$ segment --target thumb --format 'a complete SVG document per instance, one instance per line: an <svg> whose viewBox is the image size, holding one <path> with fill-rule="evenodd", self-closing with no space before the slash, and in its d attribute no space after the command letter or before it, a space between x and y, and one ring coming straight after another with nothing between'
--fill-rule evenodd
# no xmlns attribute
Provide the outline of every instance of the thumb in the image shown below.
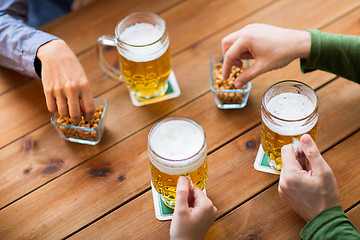
<svg viewBox="0 0 360 240"><path fill-rule="evenodd" d="M309 134L304 134L300 139L301 144L304 152L311 166L311 169L321 169L324 167L324 163L326 166L327 164L323 158L322 158L321 154L318 149L315 143Z"/></svg>
<svg viewBox="0 0 360 240"><path fill-rule="evenodd" d="M189 183L187 178L183 176L180 176L178 180L176 194L176 204L175 211L180 210L188 209L189 207L188 203L189 189Z"/></svg>

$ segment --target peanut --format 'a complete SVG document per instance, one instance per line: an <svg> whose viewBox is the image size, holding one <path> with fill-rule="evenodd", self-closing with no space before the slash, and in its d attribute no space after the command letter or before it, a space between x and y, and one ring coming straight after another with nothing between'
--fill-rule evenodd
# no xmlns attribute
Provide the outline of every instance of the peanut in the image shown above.
<svg viewBox="0 0 360 240"><path fill-rule="evenodd" d="M244 71L244 68L240 68L235 66L232 66L231 72L229 77L227 80L223 80L222 77L222 63L218 63L215 67L213 74L215 80L214 82L214 86L213 86L215 90L228 90L237 89L234 84L236 78L240 73ZM235 92L223 92L221 93L216 93L216 97L217 97L221 104L238 104L242 103L244 96L245 98L245 93ZM241 89L245 89L248 85L244 85Z"/></svg>
<svg viewBox="0 0 360 240"><path fill-rule="evenodd" d="M74 126L85 127L95 129L97 128L101 119L103 113L104 107L105 106L100 106L100 107L96 109L94 115L93 119L89 122L85 121L84 117L82 115L80 121L76 126L72 119L68 117L61 117L61 116L55 120L56 123L64 125L69 125ZM61 126L57 126L60 131L65 137L70 138L84 139L85 140L96 141L97 139L97 133L94 129L94 131L88 131L76 129L72 129L67 127Z"/></svg>

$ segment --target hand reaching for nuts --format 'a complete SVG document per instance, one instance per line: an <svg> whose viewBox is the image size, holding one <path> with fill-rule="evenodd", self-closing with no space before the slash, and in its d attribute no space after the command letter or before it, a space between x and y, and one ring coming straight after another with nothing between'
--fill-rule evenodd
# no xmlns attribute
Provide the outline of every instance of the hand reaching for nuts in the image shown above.
<svg viewBox="0 0 360 240"><path fill-rule="evenodd" d="M104 110L104 106L100 106L100 107L96 109L94 115L93 119L89 122L85 121L84 116L81 116L81 121L77 124L69 117L61 117L61 116L55 120L56 123L66 125L67 125L90 128L95 129L97 128L99 124ZM88 131L80 129L76 129L62 126L57 126L58 128L66 138L73 138L94 141L96 140L98 136L96 131Z"/></svg>

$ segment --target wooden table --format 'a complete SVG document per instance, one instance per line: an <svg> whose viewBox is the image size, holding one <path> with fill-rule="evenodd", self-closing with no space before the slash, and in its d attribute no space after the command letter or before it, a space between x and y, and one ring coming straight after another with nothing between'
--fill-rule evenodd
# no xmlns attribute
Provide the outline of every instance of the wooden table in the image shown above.
<svg viewBox="0 0 360 240"><path fill-rule="evenodd" d="M131 1L101 0L47 25L43 29L64 39L77 54L90 81L93 95L109 102L105 134L97 146L89 146L67 142L61 139L49 121L51 115L47 110L40 81L28 78L4 68L0 69L0 195L0 239L168 239L170 221L158 221L155 217L150 185L150 168L147 153L147 134L154 123L167 116L181 115L196 119L204 128L207 136L208 148L209 180L206 192L218 209L217 219L207 235L207 239L299 239L299 232L306 223L280 199L277 190L279 176L255 171L253 164L260 143L260 104L263 93L272 84L283 79L296 79L304 82L316 89L320 102L317 144L336 175L341 197L339 202L355 225L360 229L360 169L358 153L360 141L360 85L321 71L301 74L298 60L283 69L262 75L252 81L253 85L247 106L240 110L221 110L216 107L209 85L210 73L210 56L221 54L220 40L228 34L251 23L258 22L299 29L320 29L327 32L360 35L360 1L317 0L309 1L287 0L213 0L135 0ZM127 89L123 84L106 76L99 67L96 52L96 41L99 36L113 33L117 22L134 11L153 11L164 18L170 33L173 68L182 92L179 98L143 107L136 107L131 104Z"/></svg>

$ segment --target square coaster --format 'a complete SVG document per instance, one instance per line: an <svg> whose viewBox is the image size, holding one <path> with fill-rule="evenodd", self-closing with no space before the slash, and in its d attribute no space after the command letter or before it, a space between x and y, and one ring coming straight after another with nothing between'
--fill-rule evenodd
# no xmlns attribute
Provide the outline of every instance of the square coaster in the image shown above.
<svg viewBox="0 0 360 240"><path fill-rule="evenodd" d="M156 97L148 100L142 101L137 100L134 96L130 94L130 97L134 106L142 106L151 104L162 101L178 97L181 93L177 80L173 71L171 71L168 81L168 88L166 92L163 96L159 97Z"/></svg>
<svg viewBox="0 0 360 240"><path fill-rule="evenodd" d="M281 174L272 169L268 163L268 157L263 150L261 144L260 144L258 152L254 162L254 168L259 171L269 173L280 175Z"/></svg>
<svg viewBox="0 0 360 240"><path fill-rule="evenodd" d="M152 180L151 183L151 187L154 204L155 211L155 215L157 219L162 221L167 220L171 220L173 216L174 210L166 206L163 202L160 195L156 190L153 185ZM203 191L206 196L206 189L203 190Z"/></svg>
<svg viewBox="0 0 360 240"><path fill-rule="evenodd" d="M157 192L153 186L152 180L151 182L151 186L154 204L155 211L155 215L157 219L162 221L167 220L171 220L173 215L174 210L166 206L161 199L161 197L159 193Z"/></svg>

